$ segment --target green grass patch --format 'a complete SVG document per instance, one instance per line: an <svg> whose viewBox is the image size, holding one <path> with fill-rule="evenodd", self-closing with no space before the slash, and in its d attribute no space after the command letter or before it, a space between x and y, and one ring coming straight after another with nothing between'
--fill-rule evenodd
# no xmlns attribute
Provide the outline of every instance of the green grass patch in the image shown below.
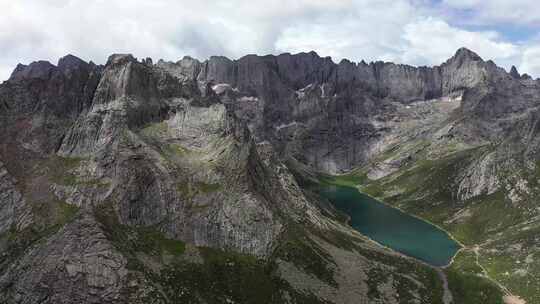
<svg viewBox="0 0 540 304"><path fill-rule="evenodd" d="M222 184L218 183L194 182L193 183L189 182L181 182L176 184L176 189L184 198L191 199L198 194L209 194L214 192L221 191L223 188Z"/></svg>
<svg viewBox="0 0 540 304"><path fill-rule="evenodd" d="M0 243L4 243L0 247L4 251L0 255L0 268L1 268L21 256L30 246L51 236L57 232L65 225L73 220L78 213L79 207L60 201L51 202L36 204L32 206L32 212L35 217L43 220L22 230L17 230L13 225L10 230L0 237Z"/></svg>
<svg viewBox="0 0 540 304"><path fill-rule="evenodd" d="M96 219L100 222L107 237L116 247L128 257L128 263L132 261L131 266L136 269L142 266L136 260L135 256L137 252L143 252L160 258L165 253L171 254L175 256L179 256L183 254L185 250L185 242L168 238L161 232L154 227L133 227L122 225L119 221L115 211L108 203L101 206L96 207L95 211Z"/></svg>
<svg viewBox="0 0 540 304"><path fill-rule="evenodd" d="M368 276L373 274L374 278L369 278L367 283L369 289L368 294L371 300L375 301L379 295L377 288L381 283L388 281L389 276L392 276L394 282L393 284L397 291L400 303L415 303L418 293L422 299L420 303L431 304L442 304L443 289L442 282L437 272L432 268L411 260L400 257L382 253L379 251L359 247L356 251L363 255L371 261L380 263L386 266L374 268L368 272ZM411 277L422 283L423 287L420 287L410 279Z"/></svg>
<svg viewBox="0 0 540 304"><path fill-rule="evenodd" d="M67 186L75 186L80 185L85 186L89 186L108 187L110 184L106 181L98 179L82 179L73 171L78 168L85 159L86 158L80 158L53 156L45 163L47 169L47 173L50 178L55 184Z"/></svg>
<svg viewBox="0 0 540 304"><path fill-rule="evenodd" d="M137 248L146 253L157 255L160 255L166 252L173 255L179 256L183 254L185 250L185 243L182 241L166 238L164 234L158 231L154 228L146 227L139 227L134 230L137 231Z"/></svg>
<svg viewBox="0 0 540 304"><path fill-rule="evenodd" d="M222 189L222 185L218 183L207 183L201 182L196 184L197 189L198 189L203 193L210 193L221 190Z"/></svg>
<svg viewBox="0 0 540 304"><path fill-rule="evenodd" d="M502 304L503 293L497 285L483 276L483 270L476 262L476 254L471 250L461 250L456 256L451 266L444 270L447 276L449 286L454 298L454 303L472 304L475 303L485 303Z"/></svg>
<svg viewBox="0 0 540 304"><path fill-rule="evenodd" d="M474 274L483 274L482 268L476 263L476 254L469 250L461 250L454 258L451 268L455 270L463 273Z"/></svg>
<svg viewBox="0 0 540 304"><path fill-rule="evenodd" d="M80 166L80 163L85 159L79 158L64 157L56 156L52 156L46 164L52 181L55 183L63 185L73 185L77 183L77 177L72 171Z"/></svg>
<svg viewBox="0 0 540 304"><path fill-rule="evenodd" d="M454 303L467 304L489 303L490 304L503 304L503 292L492 282L476 274L467 272L472 269L464 269L459 266L456 267L452 266L444 271L447 276L449 288L453 294Z"/></svg>
<svg viewBox="0 0 540 304"><path fill-rule="evenodd" d="M62 201L59 202L58 203L58 225L62 226L69 222L74 218L80 208L76 206Z"/></svg>
<svg viewBox="0 0 540 304"><path fill-rule="evenodd" d="M167 135L168 129L168 125L164 122L160 122L158 123L151 123L147 125L140 130L140 134L146 137L161 137Z"/></svg>
<svg viewBox="0 0 540 304"><path fill-rule="evenodd" d="M233 303L285 303L287 299L293 303L306 304L327 303L311 295L298 292L294 290L285 282L276 275L276 264L252 256L223 250L200 247L199 250L203 259L203 264L177 263L165 269L161 274L150 276L153 281L157 282L167 297L173 303L206 303L210 304Z"/></svg>
<svg viewBox="0 0 540 304"><path fill-rule="evenodd" d="M516 251L512 253L503 251L508 248L508 244L497 246L497 251L493 250L489 250L483 251L480 261L487 271L489 275L505 286L515 294L525 299L529 303L537 303L540 299L540 278L538 275L540 272L540 265L537 263L540 258L540 253L536 250L526 249L524 248L520 251ZM532 258L532 261L527 262L527 257Z"/></svg>
<svg viewBox="0 0 540 304"><path fill-rule="evenodd" d="M169 144L168 144L161 146L160 147L162 152L167 159L172 159L175 157L182 157L188 155L191 151L188 149L184 147L179 144L173 143Z"/></svg>
<svg viewBox="0 0 540 304"><path fill-rule="evenodd" d="M490 195L483 195L476 197L465 203L469 208L473 215L468 217L457 225L449 225L448 228L452 235L462 242L469 245L478 243L483 241L490 236L500 231L504 231L510 226L523 220L523 216L519 209L512 207L510 201L506 199L504 190L500 190Z"/></svg>
<svg viewBox="0 0 540 304"><path fill-rule="evenodd" d="M337 185L355 187L363 183L367 180L367 176L366 172L359 170L361 169L356 169L346 174L338 175L334 175L320 174L318 177L320 183L331 185Z"/></svg>

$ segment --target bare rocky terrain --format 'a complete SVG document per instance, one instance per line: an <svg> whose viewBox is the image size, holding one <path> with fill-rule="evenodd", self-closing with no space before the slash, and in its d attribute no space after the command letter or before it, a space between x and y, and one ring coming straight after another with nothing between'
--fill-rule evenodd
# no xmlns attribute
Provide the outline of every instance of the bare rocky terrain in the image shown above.
<svg viewBox="0 0 540 304"><path fill-rule="evenodd" d="M249 55L236 60L216 56L202 62L187 56L177 62L138 60L131 55L113 54L105 65L90 64L68 54L55 65L42 61L18 66L0 88L0 303L451 303L497 303L519 296L531 304L540 298L536 231L538 224L538 110L540 103L540 82L513 70L512 74L466 49L460 49L447 62L435 67L415 67L378 62L368 64L343 61L338 64L313 52L272 56ZM335 182L356 185L369 194L441 226L466 246L450 267L440 271L379 246L348 227L346 217L304 186L322 176L332 176Z"/></svg>

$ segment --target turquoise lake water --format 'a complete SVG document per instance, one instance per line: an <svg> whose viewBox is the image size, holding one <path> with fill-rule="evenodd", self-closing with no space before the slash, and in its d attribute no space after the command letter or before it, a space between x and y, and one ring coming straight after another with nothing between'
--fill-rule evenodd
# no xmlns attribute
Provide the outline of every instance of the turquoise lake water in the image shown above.
<svg viewBox="0 0 540 304"><path fill-rule="evenodd" d="M435 226L382 203L366 195L359 192L356 188L332 185L319 187L319 193L326 198L339 210L350 216L350 225L359 232L382 244L406 255L416 258L434 266L442 266L447 265L460 247L456 242L449 237L446 233Z"/></svg>

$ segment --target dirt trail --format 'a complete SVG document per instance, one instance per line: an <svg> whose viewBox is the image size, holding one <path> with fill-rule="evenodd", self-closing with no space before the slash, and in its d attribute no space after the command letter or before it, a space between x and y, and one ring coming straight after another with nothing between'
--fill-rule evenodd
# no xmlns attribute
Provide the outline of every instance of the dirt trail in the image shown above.
<svg viewBox="0 0 540 304"><path fill-rule="evenodd" d="M443 283L443 297L442 299L444 304L449 304L453 303L453 297L451 292L448 286L448 281L446 275L443 270L443 269L437 267L436 270Z"/></svg>
<svg viewBox="0 0 540 304"><path fill-rule="evenodd" d="M526 304L526 301L517 296L509 295L503 297L503 300L505 304Z"/></svg>

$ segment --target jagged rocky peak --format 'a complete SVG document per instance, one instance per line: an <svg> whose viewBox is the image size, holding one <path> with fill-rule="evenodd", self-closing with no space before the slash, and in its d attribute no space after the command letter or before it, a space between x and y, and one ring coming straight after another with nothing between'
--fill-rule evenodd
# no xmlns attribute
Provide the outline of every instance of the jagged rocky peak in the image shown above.
<svg viewBox="0 0 540 304"><path fill-rule="evenodd" d="M234 72L233 70L234 62L226 57L222 56L211 56L208 60L204 62L202 69L198 76L198 81L203 81L221 83L227 83L234 84Z"/></svg>
<svg viewBox="0 0 540 304"><path fill-rule="evenodd" d="M107 66L112 65L121 64L129 62L137 62L137 59L131 54L113 54L109 56L106 64Z"/></svg>
<svg viewBox="0 0 540 304"><path fill-rule="evenodd" d="M100 84L97 88L94 98L94 103L107 103L115 100L119 98L128 96L133 99L153 101L160 97L157 87L157 75L153 73L153 66L140 62L130 54L112 54L108 59L101 79Z"/></svg>
<svg viewBox="0 0 540 304"><path fill-rule="evenodd" d="M516 79L520 79L521 77L516 67L514 65L511 67L510 74L511 76Z"/></svg>
<svg viewBox="0 0 540 304"><path fill-rule="evenodd" d="M153 61L151 57L146 57L146 58L142 60L142 63L149 66L153 66Z"/></svg>
<svg viewBox="0 0 540 304"><path fill-rule="evenodd" d="M191 63L195 62L199 63L201 62L197 59L188 55L185 55L182 59L177 62L177 63L181 64L185 62L193 62Z"/></svg>
<svg viewBox="0 0 540 304"><path fill-rule="evenodd" d="M464 47L462 47L457 50L454 56L449 59L450 62L455 61L461 62L462 63L466 61L482 61L482 59L479 55L472 51Z"/></svg>
<svg viewBox="0 0 540 304"><path fill-rule="evenodd" d="M506 72L499 70L493 62L484 62L481 57L472 51L466 48L459 48L454 56L453 56L440 66L440 70L442 81L442 95L448 95L454 91L468 88L472 88L491 78L497 73L497 77L507 73Z"/></svg>
<svg viewBox="0 0 540 304"><path fill-rule="evenodd" d="M200 61L192 57L188 56L184 56L182 59L177 62L177 63L181 68L184 72L184 75L190 79L196 79L197 76L200 71L200 67L201 65Z"/></svg>
<svg viewBox="0 0 540 304"><path fill-rule="evenodd" d="M81 59L73 55L69 54L59 59L57 66L59 69L64 71L70 69L75 69L88 66L88 63Z"/></svg>
<svg viewBox="0 0 540 304"><path fill-rule="evenodd" d="M188 56L176 62L159 61L157 66L183 81L190 80L214 84L227 83L233 87L260 95L267 94L264 83L279 86L280 97L289 92L301 89L311 84L331 83L337 90L349 87L361 87L369 90L379 97L387 97L407 102L422 99L439 97L445 94L449 94L455 90L470 87L483 80L486 73L497 73L493 62L484 62L480 56L465 48L460 48L453 56L440 66L428 67L417 67L387 62L374 62L367 64L363 61L357 64L344 59L338 64L334 63L330 57L321 57L315 52L292 54L288 53L266 56L248 55L233 61L223 56L213 56L202 62Z"/></svg>
<svg viewBox="0 0 540 304"><path fill-rule="evenodd" d="M35 61L28 65L18 64L14 71L12 73L9 79L11 81L17 81L25 79L40 79L47 80L56 69L54 65L47 61Z"/></svg>
<svg viewBox="0 0 540 304"><path fill-rule="evenodd" d="M315 52L314 51L307 53L301 53L293 55L288 53L277 56L276 59L279 75L292 85L295 89L299 89L308 85L311 83L321 83L327 81L336 65L330 57L321 57Z"/></svg>
<svg viewBox="0 0 540 304"><path fill-rule="evenodd" d="M60 58L56 66L48 61L37 61L33 62L28 65L18 64L12 73L9 79L11 81L18 81L32 79L49 80L55 78L52 76L63 74L69 78L76 77L80 79L81 75L73 77L73 73L78 71L87 74L97 67L93 62L89 63L73 55L69 54Z"/></svg>
<svg viewBox="0 0 540 304"><path fill-rule="evenodd" d="M531 76L526 73L525 72L522 76L521 74L521 79L529 80L533 79ZM540 78L538 80L540 83Z"/></svg>
<svg viewBox="0 0 540 304"><path fill-rule="evenodd" d="M158 60L156 66L161 69L167 72L173 76L183 81L191 81L196 79L200 72L201 68L201 62L193 57L188 56L184 56L182 59L177 61L178 62L165 61L162 59Z"/></svg>

